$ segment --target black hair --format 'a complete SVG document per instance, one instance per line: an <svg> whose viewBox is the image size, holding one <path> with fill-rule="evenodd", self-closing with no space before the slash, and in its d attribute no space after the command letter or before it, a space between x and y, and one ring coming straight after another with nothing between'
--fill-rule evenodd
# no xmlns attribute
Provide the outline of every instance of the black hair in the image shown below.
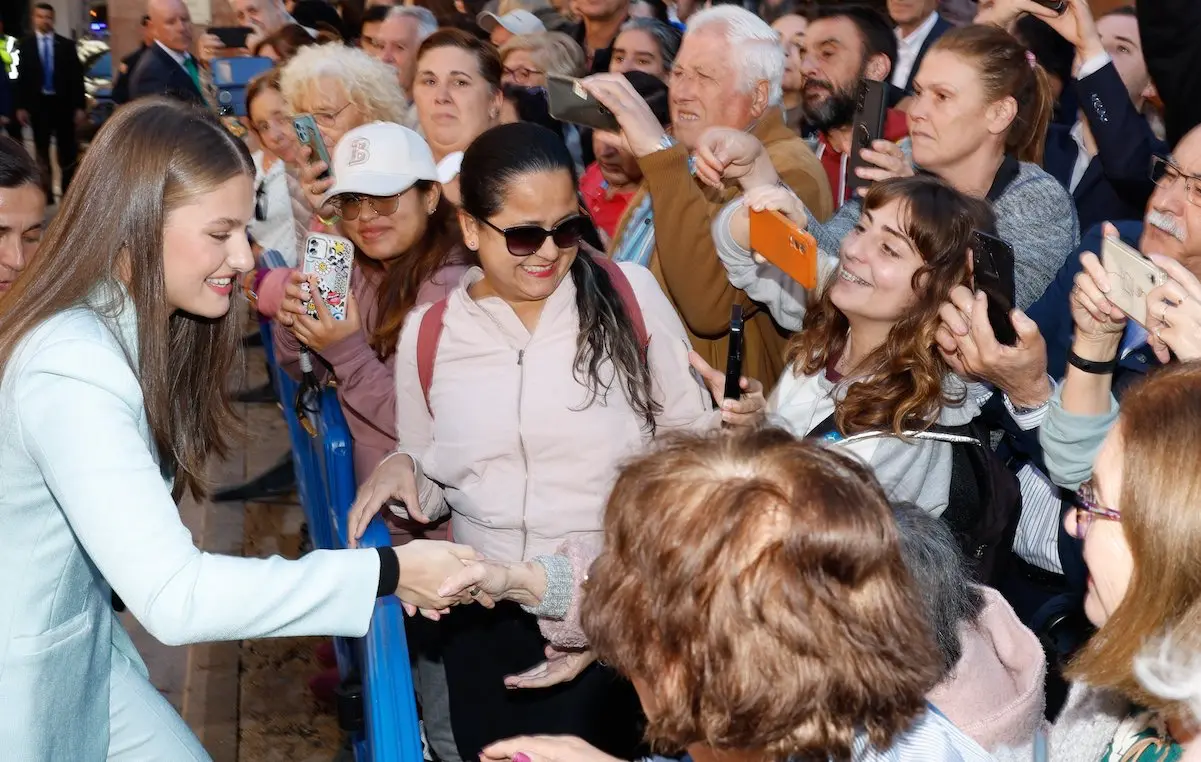
<svg viewBox="0 0 1201 762"><path fill-rule="evenodd" d="M39 2L34 6L35 10L49 11L52 15L56 15L56 12L54 6L48 3L44 2Z"/></svg>
<svg viewBox="0 0 1201 762"><path fill-rule="evenodd" d="M1110 16L1126 16L1134 18L1137 18L1137 11L1134 5L1124 5L1112 9L1109 11L1101 15L1100 18L1104 18Z"/></svg>
<svg viewBox="0 0 1201 762"><path fill-rule="evenodd" d="M563 136L562 123L550 116L549 106L546 90L541 87L526 87L516 84L508 83L501 86L505 100L513 103L520 121L539 125L547 128L562 140Z"/></svg>
<svg viewBox="0 0 1201 762"><path fill-rule="evenodd" d="M653 18L664 23L669 23L669 14L667 4L662 0L632 0L635 2L641 3L649 6L653 13Z"/></svg>
<svg viewBox="0 0 1201 762"><path fill-rule="evenodd" d="M14 140L7 136L0 136L0 189L13 189L29 184L38 185L40 181L40 173L36 164L24 147Z"/></svg>
<svg viewBox="0 0 1201 762"><path fill-rule="evenodd" d="M895 66L898 55L898 48L896 36L891 20L875 8L864 4L846 4L842 5L819 5L812 15L812 20L846 17L855 25L862 41L864 61L875 55L882 54L887 57L891 67Z"/></svg>
<svg viewBox="0 0 1201 762"><path fill-rule="evenodd" d="M588 251L579 251L569 271L575 286L579 328L574 367L575 379L589 390L584 408L607 395L614 383L621 383L631 405L650 431L654 429L656 415L662 408L653 400L651 377L632 320L606 270L596 263ZM479 220L487 220L502 211L510 187L526 175L537 172L565 172L577 186L572 157L561 139L543 126L518 122L491 128L479 136L464 152L459 179L462 210ZM613 367L612 378L604 380L611 373L601 370L609 361Z"/></svg>
<svg viewBox="0 0 1201 762"><path fill-rule="evenodd" d="M378 23L384 21L392 10L392 6L386 5L376 5L369 8L364 12L361 20L361 24L372 23Z"/></svg>
<svg viewBox="0 0 1201 762"><path fill-rule="evenodd" d="M1075 47L1044 21L1033 16L1026 15L1019 18L1014 30L1014 36L1028 48L1049 75L1056 77L1064 84L1071 82L1073 65L1076 52Z"/></svg>

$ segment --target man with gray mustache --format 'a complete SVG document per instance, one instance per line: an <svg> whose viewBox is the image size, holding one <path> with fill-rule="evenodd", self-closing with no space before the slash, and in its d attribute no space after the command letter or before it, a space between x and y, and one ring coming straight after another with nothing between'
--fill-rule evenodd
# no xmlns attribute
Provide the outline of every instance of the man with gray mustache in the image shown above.
<svg viewBox="0 0 1201 762"><path fill-rule="evenodd" d="M1082 270L1081 253L1100 253L1104 234L1115 233L1145 254L1158 254L1170 258L1201 279L1201 130L1198 126L1182 138L1171 156L1157 157L1151 170L1155 186L1142 221L1118 221L1092 227L1083 237L1080 248L1068 257L1051 285L1026 313L1039 329L1042 340L1021 340L1015 348L998 344L986 320L972 320L973 294L965 288L956 289L940 312L944 322L936 339L945 357L969 376L992 384L998 390L981 414L1004 420L1004 407L1012 408L1005 398L1029 400L1035 405L1013 417L1029 419L1039 407L1046 409L1053 392L1052 379L1062 379L1069 362L1090 372L1104 372L1110 357L1089 357L1088 342L1075 342L1071 303L1075 275ZM1014 544L1011 571L1000 589L1024 622L1047 642L1056 644L1054 657L1068 656L1087 635L1078 616L1088 574L1078 545L1063 533L1062 514L1068 507L1046 479L1037 426L1022 432L1019 425L1005 425L1007 434L998 451L1019 473L1023 496L1023 507ZM1160 364L1145 329L1128 320L1113 372L1112 393L1120 400L1124 391ZM1054 668L1048 675L1049 685L1057 679ZM1049 705L1057 698L1052 688Z"/></svg>

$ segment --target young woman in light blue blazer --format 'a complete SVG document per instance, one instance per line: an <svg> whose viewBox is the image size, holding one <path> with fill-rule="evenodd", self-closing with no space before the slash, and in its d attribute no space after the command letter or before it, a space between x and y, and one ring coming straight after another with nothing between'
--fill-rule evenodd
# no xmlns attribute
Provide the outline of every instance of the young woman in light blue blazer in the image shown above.
<svg viewBox="0 0 1201 762"><path fill-rule="evenodd" d="M229 305L240 274L253 267L246 231L254 207L253 164L246 148L209 115L165 100L147 99L120 109L93 142L38 253L0 304L0 756L9 762L209 759L195 737L149 681L146 668L110 606L114 590L151 634L168 644L278 636L317 635L363 636L378 596L396 593L411 607L439 610L457 601L436 596L437 586L473 552L459 545L419 541L397 548L312 552L299 561L226 557L198 551L174 501L186 490L201 494L208 456L225 454L235 422L223 384L236 356L240 326Z"/></svg>

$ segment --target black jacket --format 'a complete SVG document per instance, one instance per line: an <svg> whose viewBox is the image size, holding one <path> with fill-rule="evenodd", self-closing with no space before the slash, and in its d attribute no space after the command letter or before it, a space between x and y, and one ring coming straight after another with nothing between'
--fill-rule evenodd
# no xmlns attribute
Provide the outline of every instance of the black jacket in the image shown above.
<svg viewBox="0 0 1201 762"><path fill-rule="evenodd" d="M1144 58L1163 105L1166 136L1169 145L1174 146L1185 133L1201 123L1201 3L1196 0L1141 0L1136 6Z"/></svg>
<svg viewBox="0 0 1201 762"><path fill-rule="evenodd" d="M53 80L60 116L65 112L69 113L87 108L84 86L84 73L73 41L56 34L54 38L54 50ZM36 35L31 35L19 40L19 64L17 86L14 94L17 108L32 111L39 108L39 99L43 89L43 67Z"/></svg>
<svg viewBox="0 0 1201 762"><path fill-rule="evenodd" d="M129 88L130 79L142 55L148 50L148 46L143 45L126 56L121 60L122 68L118 73L112 91L112 100L119 105L130 101Z"/></svg>
<svg viewBox="0 0 1201 762"><path fill-rule="evenodd" d="M1149 176L1152 155L1166 151L1166 146L1154 136L1145 118L1136 110L1114 65L1111 61L1094 73L1078 81L1076 87L1080 108L1095 140L1098 150L1073 193L1081 230L1087 230L1097 223L1108 220L1141 219L1154 186ZM1052 123L1048 133L1044 155L1043 168L1068 188L1079 150L1071 134L1071 126Z"/></svg>
<svg viewBox="0 0 1201 762"><path fill-rule="evenodd" d="M141 97L156 95L161 95L206 106L204 97L185 69L157 42L150 45L144 54L140 56L136 66L129 76L129 99L134 100Z"/></svg>

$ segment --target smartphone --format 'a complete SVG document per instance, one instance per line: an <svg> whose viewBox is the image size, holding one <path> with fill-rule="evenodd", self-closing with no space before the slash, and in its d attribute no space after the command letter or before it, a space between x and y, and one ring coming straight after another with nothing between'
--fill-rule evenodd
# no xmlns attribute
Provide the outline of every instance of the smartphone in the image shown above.
<svg viewBox="0 0 1201 762"><path fill-rule="evenodd" d="M778 211L773 210L755 211L749 212L750 238L750 247L806 288L815 288L817 284L818 245L814 237Z"/></svg>
<svg viewBox="0 0 1201 762"><path fill-rule="evenodd" d="M312 151L310 162L322 161L327 165L327 169L316 179L324 179L332 175L332 161L323 139L317 127L314 117L310 114L301 114L293 117L293 126L300 143L309 147Z"/></svg>
<svg viewBox="0 0 1201 762"><path fill-rule="evenodd" d="M620 131L616 117L584 90L578 79L555 74L547 74L547 95L550 115L556 120L610 132Z"/></svg>
<svg viewBox="0 0 1201 762"><path fill-rule="evenodd" d="M1066 0L1032 0L1036 3L1044 7L1049 9L1058 14L1062 14L1066 11L1067 5Z"/></svg>
<svg viewBox="0 0 1201 762"><path fill-rule="evenodd" d="M1130 318L1146 328L1148 323L1146 297L1149 290L1169 282L1170 276L1136 249L1126 244L1117 237L1106 236L1103 242L1101 262L1109 278L1111 290L1105 297Z"/></svg>
<svg viewBox="0 0 1201 762"><path fill-rule="evenodd" d="M741 305L732 305L724 388L723 399L740 399L742 395L741 385L743 352L743 313Z"/></svg>
<svg viewBox="0 0 1201 762"><path fill-rule="evenodd" d="M217 37L226 48L233 49L245 48L247 44L247 40L249 36L254 30L249 27L210 27L207 31L207 33Z"/></svg>
<svg viewBox="0 0 1201 762"><path fill-rule="evenodd" d="M246 90L251 80L273 68L275 62L265 57L234 57L216 59L212 61L213 82L217 89L217 98L220 116L247 116Z"/></svg>
<svg viewBox="0 0 1201 762"><path fill-rule="evenodd" d="M861 167L871 166L864 161L861 155L861 149L870 148L873 141L883 138L887 109L888 83L864 78L860 82L854 119L852 129L850 152L846 172L846 182L853 192L862 187L870 185L871 181L857 176L856 170Z"/></svg>
<svg viewBox="0 0 1201 762"><path fill-rule="evenodd" d="M348 239L338 236L320 233L312 233L307 237L302 268L303 273L316 275L318 292L317 297L322 299L335 319L344 319L354 253L354 245ZM315 319L318 315L315 305L310 301L308 308L309 315Z"/></svg>
<svg viewBox="0 0 1201 762"><path fill-rule="evenodd" d="M979 231L974 231L972 251L973 259L973 276L975 288L984 292L987 298L989 322L995 336L1000 343L1010 346L1017 344L1018 337L1011 318L1015 297L1014 254L1012 246L998 237Z"/></svg>

